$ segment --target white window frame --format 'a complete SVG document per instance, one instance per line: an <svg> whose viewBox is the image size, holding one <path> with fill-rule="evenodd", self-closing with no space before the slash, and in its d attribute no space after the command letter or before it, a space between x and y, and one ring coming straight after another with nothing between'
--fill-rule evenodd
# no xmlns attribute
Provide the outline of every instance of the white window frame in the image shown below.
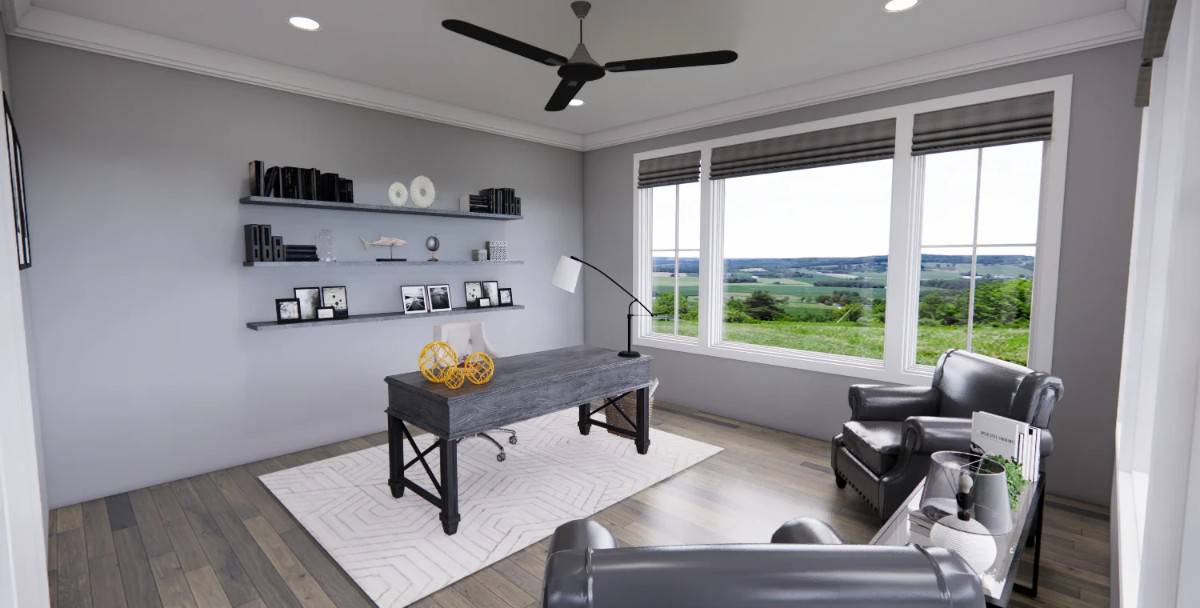
<svg viewBox="0 0 1200 608"><path fill-rule="evenodd" d="M701 152L701 222L698 338L682 338L652 333L649 318L641 317L634 332L635 345L889 382L927 383L933 368L915 363L919 282L921 192L917 169L911 151L913 122L915 114L1048 92L1054 93L1052 137L1045 145L1030 331L1029 366L1052 373L1053 343L1073 76L1066 75L737 135L636 153L633 157L634 251L634 275L637 296L645 301L651 294L651 211L636 186L638 166L641 160L694 151ZM721 341L723 265L723 182L709 181L712 148L887 119L896 119L896 147L893 161L884 347L883 360L735 343Z"/></svg>

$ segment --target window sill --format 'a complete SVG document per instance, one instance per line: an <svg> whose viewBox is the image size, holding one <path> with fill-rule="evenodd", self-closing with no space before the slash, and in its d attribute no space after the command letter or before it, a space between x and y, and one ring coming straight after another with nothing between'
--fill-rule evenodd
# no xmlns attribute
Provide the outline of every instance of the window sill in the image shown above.
<svg viewBox="0 0 1200 608"><path fill-rule="evenodd" d="M860 379L902 384L929 384L934 369L888 370L883 361L855 357L724 342L705 347L695 337L686 339L663 335L635 336L634 345L639 346L692 354L843 376Z"/></svg>

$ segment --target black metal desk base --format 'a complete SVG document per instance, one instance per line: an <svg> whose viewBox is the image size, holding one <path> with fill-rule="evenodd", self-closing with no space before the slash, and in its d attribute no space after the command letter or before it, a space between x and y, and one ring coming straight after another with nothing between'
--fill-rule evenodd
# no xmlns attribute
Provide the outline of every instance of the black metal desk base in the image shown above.
<svg viewBox="0 0 1200 608"><path fill-rule="evenodd" d="M628 392L605 400L604 404L592 410L590 404L583 404L578 407L579 415L578 426L581 434L588 435L592 426L600 427L620 436L634 439L636 448L639 454L647 454L650 445L649 432L649 387L636 389L636 421L631 419L622 409L616 406L617 402L629 394ZM613 407L635 431L631 431L594 420L592 416L609 407Z"/></svg>
<svg viewBox="0 0 1200 608"><path fill-rule="evenodd" d="M389 413L388 418L389 457L390 476L388 482L393 498L403 497L405 489L410 489L440 509L440 518L444 532L448 535L456 534L460 518L458 500L457 439L451 440L440 438L423 451L419 449L403 421ZM434 485L434 492L425 489L406 477L405 470L419 462ZM425 457L437 447L439 453L440 476L435 476ZM404 463L404 445L405 439L416 455L411 461Z"/></svg>

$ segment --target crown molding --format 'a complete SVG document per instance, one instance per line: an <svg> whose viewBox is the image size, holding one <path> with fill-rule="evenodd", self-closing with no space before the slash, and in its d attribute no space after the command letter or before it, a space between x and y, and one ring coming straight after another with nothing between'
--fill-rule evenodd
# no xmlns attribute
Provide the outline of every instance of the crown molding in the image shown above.
<svg viewBox="0 0 1200 608"><path fill-rule="evenodd" d="M33 6L22 14L16 10L11 14L22 16L9 25L11 35L235 81L514 138L574 150L582 150L582 135L542 126L420 97L224 51ZM28 5L29 0L2 0L6 5L11 3Z"/></svg>
<svg viewBox="0 0 1200 608"><path fill-rule="evenodd" d="M1144 28L1145 24L1145 20L1148 8L1148 0L1126 0L1125 9L1138 28Z"/></svg>
<svg viewBox="0 0 1200 608"><path fill-rule="evenodd" d="M1127 7L1107 13L1006 36L767 92L585 135L584 150L593 150L736 121L946 78L1137 39L1143 33ZM1128 0L1128 4L1139 4L1142 0Z"/></svg>

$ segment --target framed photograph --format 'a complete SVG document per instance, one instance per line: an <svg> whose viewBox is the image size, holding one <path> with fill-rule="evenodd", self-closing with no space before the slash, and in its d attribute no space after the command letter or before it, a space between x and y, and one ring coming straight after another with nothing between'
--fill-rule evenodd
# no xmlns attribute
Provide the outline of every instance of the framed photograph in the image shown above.
<svg viewBox="0 0 1200 608"><path fill-rule="evenodd" d="M3 98L6 140L9 157L10 183L12 192L12 200L16 242L18 267L21 270L31 267L31 250L28 217L23 172L22 152L6 94Z"/></svg>
<svg viewBox="0 0 1200 608"><path fill-rule="evenodd" d="M401 286L402 305L404 314L418 314L428 312L427 296L425 286Z"/></svg>
<svg viewBox="0 0 1200 608"><path fill-rule="evenodd" d="M482 308L491 307L492 303L490 299L485 297L478 300L478 307Z"/></svg>
<svg viewBox="0 0 1200 608"><path fill-rule="evenodd" d="M499 301L499 286L498 281L483 281L483 297L488 298L493 306L498 305Z"/></svg>
<svg viewBox="0 0 1200 608"><path fill-rule="evenodd" d="M300 302L297 298L285 298L283 299L276 299L277 319L278 323L291 323L301 321Z"/></svg>
<svg viewBox="0 0 1200 608"><path fill-rule="evenodd" d="M500 288L499 291L499 306L513 306L512 293L512 288Z"/></svg>
<svg viewBox="0 0 1200 608"><path fill-rule="evenodd" d="M301 318L305 320L310 320L317 319L317 309L321 307L321 289L318 287L302 287L293 289L294 297L299 300L300 306Z"/></svg>
<svg viewBox="0 0 1200 608"><path fill-rule="evenodd" d="M430 312L448 311L452 310L450 288L447 283L442 285L430 285L426 286L428 306Z"/></svg>
<svg viewBox="0 0 1200 608"><path fill-rule="evenodd" d="M316 317L318 320L333 319L334 317L334 309L330 307L318 307L316 310Z"/></svg>
<svg viewBox="0 0 1200 608"><path fill-rule="evenodd" d="M348 317L348 309L347 288L344 286L326 286L321 288L321 306L333 308L335 318L344 318Z"/></svg>
<svg viewBox="0 0 1200 608"><path fill-rule="evenodd" d="M470 281L464 283L465 295L465 300L467 308L472 308L479 307L479 300L483 295L483 291L482 282L478 281Z"/></svg>

